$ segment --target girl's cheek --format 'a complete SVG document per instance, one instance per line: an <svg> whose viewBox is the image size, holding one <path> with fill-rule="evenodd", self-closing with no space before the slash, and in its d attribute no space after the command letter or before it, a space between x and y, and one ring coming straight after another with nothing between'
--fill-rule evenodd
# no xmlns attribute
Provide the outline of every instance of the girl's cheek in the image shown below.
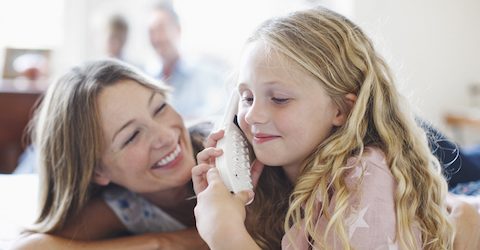
<svg viewBox="0 0 480 250"><path fill-rule="evenodd" d="M240 127L243 131L248 131L248 125L245 119L245 115L247 111L245 108L240 108L238 113L237 116L237 121Z"/></svg>

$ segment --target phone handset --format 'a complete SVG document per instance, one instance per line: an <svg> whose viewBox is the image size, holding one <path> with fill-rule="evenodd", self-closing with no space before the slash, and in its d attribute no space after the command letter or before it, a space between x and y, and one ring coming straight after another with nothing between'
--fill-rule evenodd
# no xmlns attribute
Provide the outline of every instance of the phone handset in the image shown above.
<svg viewBox="0 0 480 250"><path fill-rule="evenodd" d="M224 129L224 137L217 142L217 148L223 149L223 154L216 158L216 166L224 183L229 190L235 193L245 190L252 190L253 188L251 177L250 168L249 143L245 138L242 131L237 126L234 122L236 117L239 100L239 94L237 91L233 91L223 118L216 123L215 130Z"/></svg>

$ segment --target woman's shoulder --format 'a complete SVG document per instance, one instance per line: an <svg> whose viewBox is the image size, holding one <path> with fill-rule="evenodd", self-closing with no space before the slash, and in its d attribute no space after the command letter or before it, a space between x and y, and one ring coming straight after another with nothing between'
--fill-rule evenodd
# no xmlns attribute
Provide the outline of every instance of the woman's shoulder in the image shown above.
<svg viewBox="0 0 480 250"><path fill-rule="evenodd" d="M133 202L138 200L139 196L135 193L128 190L120 186L115 185L111 185L109 186L103 190L102 195L104 200L108 203L108 202L127 201ZM121 203L123 202L118 202Z"/></svg>
<svg viewBox="0 0 480 250"><path fill-rule="evenodd" d="M203 121L193 124L189 125L188 127L195 156L197 154L204 149L203 144L204 141L212 131L213 127L213 122L211 121Z"/></svg>
<svg viewBox="0 0 480 250"><path fill-rule="evenodd" d="M213 121L207 120L204 120L197 122L188 125L188 129L191 136L195 136L202 139L206 138L212 131L213 127Z"/></svg>
<svg viewBox="0 0 480 250"><path fill-rule="evenodd" d="M183 224L158 207L151 203L149 201L139 194L118 186L113 186L106 189L103 193L103 197L108 206L113 210L116 215L125 226L131 233L138 234L150 232L164 232L181 230L186 228Z"/></svg>

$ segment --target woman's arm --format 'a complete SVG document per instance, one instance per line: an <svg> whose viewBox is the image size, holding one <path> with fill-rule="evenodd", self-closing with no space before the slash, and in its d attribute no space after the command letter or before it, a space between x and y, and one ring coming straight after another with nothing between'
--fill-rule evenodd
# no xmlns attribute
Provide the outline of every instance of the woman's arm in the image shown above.
<svg viewBox="0 0 480 250"><path fill-rule="evenodd" d="M191 228L185 230L166 233L153 233L135 236L121 237L112 239L89 241L84 241L72 240L52 235L44 234L33 234L25 237L14 244L11 249L18 250L22 250L49 249L54 250L59 249L66 249L75 250L80 249L97 250L153 250L160 249L164 250L185 249L208 249L207 245L199 236L195 228Z"/></svg>
<svg viewBox="0 0 480 250"><path fill-rule="evenodd" d="M128 231L125 226L113 211L102 198L101 196L91 199L78 215L70 219L67 219L66 223L63 228L54 232L53 235L75 240L97 240L109 238L117 236L120 234L124 234Z"/></svg>
<svg viewBox="0 0 480 250"><path fill-rule="evenodd" d="M125 227L110 208L100 196L91 200L78 216L68 221L62 229L50 234L42 234L38 233L25 236L15 242L13 249L89 249L93 250L98 249L207 249L206 245L200 237L195 228L180 231L165 233L153 233L135 236L115 237L127 231Z"/></svg>

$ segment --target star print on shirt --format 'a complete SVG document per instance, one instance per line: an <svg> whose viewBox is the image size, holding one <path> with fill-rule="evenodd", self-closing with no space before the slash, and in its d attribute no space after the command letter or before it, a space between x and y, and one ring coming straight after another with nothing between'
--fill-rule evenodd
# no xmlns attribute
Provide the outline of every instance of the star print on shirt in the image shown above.
<svg viewBox="0 0 480 250"><path fill-rule="evenodd" d="M398 242L393 242L393 240L389 237L387 238L388 240L388 250L398 250L399 248L398 244L396 243Z"/></svg>
<svg viewBox="0 0 480 250"><path fill-rule="evenodd" d="M362 162L361 166L363 167L356 167L354 168L354 172L352 174L350 178L357 178L357 179L361 177L363 173L363 176L371 175L370 174L366 169L366 167L363 162Z"/></svg>
<svg viewBox="0 0 480 250"><path fill-rule="evenodd" d="M368 209L368 206L364 208L361 211L353 210L351 214L346 220L346 225L350 225L349 230L349 239L351 239L357 228L369 228L369 226L364 219L365 214Z"/></svg>

